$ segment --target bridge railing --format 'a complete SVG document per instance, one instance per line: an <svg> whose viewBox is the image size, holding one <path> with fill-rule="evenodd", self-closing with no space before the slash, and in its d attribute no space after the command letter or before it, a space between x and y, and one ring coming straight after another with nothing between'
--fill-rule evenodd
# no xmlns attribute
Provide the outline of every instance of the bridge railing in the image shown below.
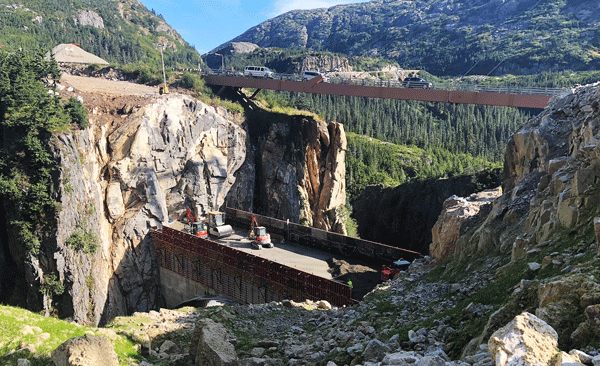
<svg viewBox="0 0 600 366"><path fill-rule="evenodd" d="M288 299L297 301L314 300L326 300L336 306L351 305L357 302L351 298L352 290L348 285L321 277L290 267L205 239L163 226L162 230L153 230L151 234L159 266L206 286L230 298L243 303L263 303Z"/></svg>
<svg viewBox="0 0 600 366"><path fill-rule="evenodd" d="M562 95L568 92L569 89L542 87L530 87L503 85L489 85L468 83L452 82L441 82L435 83L434 88L439 90L462 91L488 93L517 94L528 95ZM359 79L345 77L326 77L326 83L379 87L404 88L402 81L390 79L388 80L363 78ZM203 73L208 75L245 77L242 71L226 71L204 70ZM297 74L276 74L270 79L303 82L302 76Z"/></svg>

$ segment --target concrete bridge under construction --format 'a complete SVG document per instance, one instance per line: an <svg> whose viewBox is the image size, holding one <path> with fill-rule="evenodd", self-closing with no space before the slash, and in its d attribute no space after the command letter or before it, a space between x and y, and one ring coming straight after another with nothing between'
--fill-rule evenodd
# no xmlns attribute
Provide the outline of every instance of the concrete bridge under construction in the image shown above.
<svg viewBox="0 0 600 366"><path fill-rule="evenodd" d="M437 84L435 89L404 88L399 81L376 81L333 78L325 82L322 75L304 81L297 75L276 74L274 78L263 78L245 77L237 72L223 72L221 73L205 73L204 78L207 84L225 87L239 88L252 88L257 89L256 93L263 89L282 91L349 96L448 103L531 108L545 108L552 97L561 95L565 93L564 89L537 87L521 87L468 84Z"/></svg>
<svg viewBox="0 0 600 366"><path fill-rule="evenodd" d="M159 266L162 290L168 307L174 307L191 299L208 295L218 295L242 303L264 303L287 299L296 301L315 300L326 300L335 306L351 305L357 303L351 287L346 283L327 277L315 263L324 261L324 257L310 253L308 249L338 255L348 259L352 258L379 266L391 263L401 258L411 260L420 257L420 253L338 234L234 209L226 208L226 222L236 227L249 228L253 215L276 240L276 248L259 250L243 250L239 244L224 243L202 238L165 226L150 233ZM303 255L312 256L314 260L308 261L303 265L293 258ZM260 253L270 254L273 249L282 250L278 259Z"/></svg>

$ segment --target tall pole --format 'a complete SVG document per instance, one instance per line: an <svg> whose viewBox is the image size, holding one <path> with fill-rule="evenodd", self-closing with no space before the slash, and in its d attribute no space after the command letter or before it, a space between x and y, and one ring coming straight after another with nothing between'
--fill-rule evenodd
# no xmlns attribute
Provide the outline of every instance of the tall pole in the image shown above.
<svg viewBox="0 0 600 366"><path fill-rule="evenodd" d="M221 57L221 66L220 70L223 71L224 71L224 64L223 55L218 53L216 53L214 54Z"/></svg>
<svg viewBox="0 0 600 366"><path fill-rule="evenodd" d="M164 60L162 48L160 48L161 56L162 67L163 75L163 84L166 88L166 77L164 65Z"/></svg>

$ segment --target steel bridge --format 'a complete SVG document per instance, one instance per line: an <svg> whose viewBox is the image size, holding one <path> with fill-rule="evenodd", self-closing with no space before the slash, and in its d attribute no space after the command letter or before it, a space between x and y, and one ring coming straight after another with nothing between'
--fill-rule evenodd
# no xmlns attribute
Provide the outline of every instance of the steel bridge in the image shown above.
<svg viewBox="0 0 600 366"><path fill-rule="evenodd" d="M299 75L277 74L272 79L264 78L245 77L238 72L209 72L204 75L206 83L222 87L220 93L225 87L240 88L253 88L257 90L251 98L255 96L261 89L295 92L376 98L406 100L497 106L534 108L545 108L552 97L567 93L565 89L528 87L498 86L471 84L444 83L436 85L436 89L404 88L400 82L391 80L387 81L357 80L346 78L333 78L324 83L322 75L303 82Z"/></svg>
<svg viewBox="0 0 600 366"><path fill-rule="evenodd" d="M161 282L168 306L173 306L195 297L209 293L221 295L242 303L264 303L286 299L302 302L306 300L326 300L335 306L352 305L358 302L352 296L352 290L347 284L325 278L247 253L232 247L164 226L159 230L151 230L151 236L160 270ZM420 256L420 253L363 240L262 216L256 215L260 222L274 235L285 238L290 242L314 247L342 254L347 257L367 258L372 262L387 264L400 258L413 259ZM227 207L227 221L239 225L248 226L253 214Z"/></svg>

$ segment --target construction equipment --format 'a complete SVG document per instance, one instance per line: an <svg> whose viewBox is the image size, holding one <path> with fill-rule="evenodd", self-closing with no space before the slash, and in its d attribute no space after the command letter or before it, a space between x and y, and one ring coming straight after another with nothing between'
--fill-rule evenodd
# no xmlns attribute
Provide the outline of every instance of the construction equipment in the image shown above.
<svg viewBox="0 0 600 366"><path fill-rule="evenodd" d="M255 249L260 249L264 247L271 248L273 247L272 241L271 243L270 235L266 232L266 228L263 226L258 226L258 222L252 214L251 227L249 234L249 239L251 240L251 244Z"/></svg>
<svg viewBox="0 0 600 366"><path fill-rule="evenodd" d="M161 95L165 94L169 94L169 88L167 84L165 83L159 85L159 94Z"/></svg>
<svg viewBox="0 0 600 366"><path fill-rule="evenodd" d="M187 219L190 226L190 233L198 236L205 239L208 238L208 226L206 222L201 222L193 215L191 210L186 206Z"/></svg>
<svg viewBox="0 0 600 366"><path fill-rule="evenodd" d="M210 234L219 238L228 236L233 234L234 232L231 226L224 223L224 213L217 211L208 212L208 225Z"/></svg>

